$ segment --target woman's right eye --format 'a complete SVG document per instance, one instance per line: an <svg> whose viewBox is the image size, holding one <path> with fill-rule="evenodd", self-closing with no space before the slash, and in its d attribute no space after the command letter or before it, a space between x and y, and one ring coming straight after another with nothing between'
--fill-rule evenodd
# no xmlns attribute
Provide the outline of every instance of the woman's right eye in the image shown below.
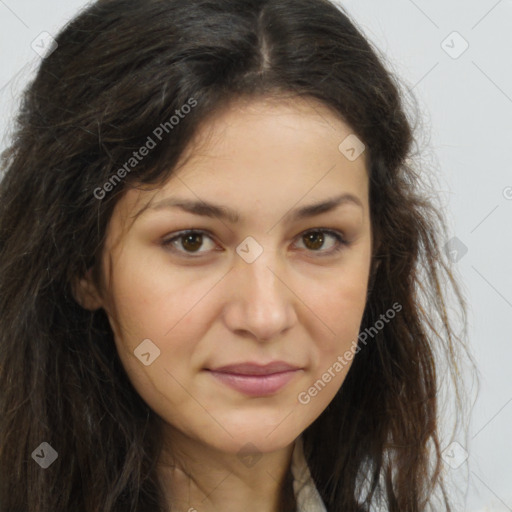
<svg viewBox="0 0 512 512"><path fill-rule="evenodd" d="M184 230L186 231L179 232L170 238L166 239L162 241L162 246L174 252L178 252L187 255L191 255L195 253L201 254L208 251L201 251L197 250L203 245L203 240L205 237L211 240L213 239L206 231L200 230ZM177 248L178 242L182 249Z"/></svg>

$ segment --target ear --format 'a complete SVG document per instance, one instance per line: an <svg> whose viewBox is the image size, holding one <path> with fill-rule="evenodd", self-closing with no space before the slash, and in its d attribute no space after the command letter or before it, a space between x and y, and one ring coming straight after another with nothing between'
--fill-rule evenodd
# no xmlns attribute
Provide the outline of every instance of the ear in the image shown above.
<svg viewBox="0 0 512 512"><path fill-rule="evenodd" d="M96 310L102 307L103 301L94 282L93 275L93 270L92 266L82 278L77 279L73 285L73 294L76 301L85 309L92 311Z"/></svg>

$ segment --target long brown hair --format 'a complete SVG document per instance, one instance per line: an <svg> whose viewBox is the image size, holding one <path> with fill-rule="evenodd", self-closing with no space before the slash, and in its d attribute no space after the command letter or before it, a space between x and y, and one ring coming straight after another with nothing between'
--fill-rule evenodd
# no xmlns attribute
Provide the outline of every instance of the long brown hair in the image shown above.
<svg viewBox="0 0 512 512"><path fill-rule="evenodd" d="M442 353L457 384L457 363L465 348L447 315L448 287L464 318L465 303L441 248L446 231L443 216L422 187L421 172L412 164L413 128L405 110L399 82L344 11L326 0L101 0L86 8L57 35L58 48L42 62L34 81L25 90L12 144L2 155L5 172L0 187L0 458L0 512L96 512L164 511L165 504L154 466L163 445L157 417L132 387L117 355L109 322L103 310L86 311L74 299L72 283L92 267L97 275L105 234L114 206L130 186L165 183L201 123L233 99L243 97L297 95L321 100L349 125L367 147L372 227L379 244L373 257L372 280L361 329L373 334L359 351L339 392L321 416L304 432L304 448L312 475L329 512L363 511L380 498L390 512L426 511L433 491L441 488L446 510L450 510L442 480L438 418L436 352ZM49 469L42 470L30 456L45 441L59 454ZM158 145L142 160L125 165L159 128ZM402 306L400 312L380 329L373 327L395 302Z"/></svg>

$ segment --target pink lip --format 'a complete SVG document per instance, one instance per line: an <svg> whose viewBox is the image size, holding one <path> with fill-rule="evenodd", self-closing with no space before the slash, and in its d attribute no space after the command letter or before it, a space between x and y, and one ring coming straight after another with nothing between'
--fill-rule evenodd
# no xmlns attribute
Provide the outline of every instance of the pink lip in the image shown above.
<svg viewBox="0 0 512 512"><path fill-rule="evenodd" d="M209 370L213 377L230 387L240 392L250 396L267 396L275 393L285 386L297 373L301 368L282 362L278 361L263 365L252 363L244 363L225 366Z"/></svg>

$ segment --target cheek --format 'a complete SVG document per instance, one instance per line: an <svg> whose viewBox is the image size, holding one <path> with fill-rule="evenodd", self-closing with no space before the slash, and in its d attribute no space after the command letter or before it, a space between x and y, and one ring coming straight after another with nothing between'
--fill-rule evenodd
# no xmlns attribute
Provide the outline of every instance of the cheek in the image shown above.
<svg viewBox="0 0 512 512"><path fill-rule="evenodd" d="M346 287L337 294L333 295L334 301L324 304L323 312L329 326L329 335L317 339L317 359L313 374L312 383L320 380L328 385L329 391L325 392L320 400L329 402L343 382L352 363L357 344L357 339L365 304L364 295L357 289L347 289Z"/></svg>
<svg viewBox="0 0 512 512"><path fill-rule="evenodd" d="M314 315L321 319L322 326L315 337L315 355L313 367L306 384L298 396L298 402L305 407L304 411L316 418L331 401L342 386L356 354L358 336L366 303L369 262L369 252L364 254L360 253L335 274L331 273L329 278L317 283L312 301Z"/></svg>
<svg viewBox="0 0 512 512"><path fill-rule="evenodd" d="M126 343L134 343L149 338L162 343L185 324L193 331L199 323L189 321L194 315L194 308L212 285L206 280L194 277L191 271L170 271L170 265L165 265L165 262L152 260L144 261L135 251L126 248L122 253L122 257L116 260L111 293L114 304L112 311L117 321L120 338Z"/></svg>
<svg viewBox="0 0 512 512"><path fill-rule="evenodd" d="M367 293L369 258L363 257L355 264L346 266L338 271L326 275L325 279L309 280L309 287L314 286L313 291L309 296L307 303L311 304L310 318L316 317L315 323L321 331L317 331L316 338L319 350L322 355L322 359L339 355L340 350L344 351L358 336L362 318L366 304Z"/></svg>
<svg viewBox="0 0 512 512"><path fill-rule="evenodd" d="M191 274L170 271L157 265L141 263L136 254L130 254L127 249L117 261L111 287L112 307L109 316L114 333L118 353L127 374L137 392L150 407L167 420L178 421L172 415L172 411L179 410L183 415L190 407L197 414L189 395L183 388L190 389L190 376L198 341L202 339L205 326L204 314L201 314L201 299L215 283L204 279L191 279ZM144 356L147 352L149 365L144 364ZM127 265L128 261L137 262L137 266ZM143 351L138 348L146 347Z"/></svg>
<svg viewBox="0 0 512 512"><path fill-rule="evenodd" d="M366 275L364 271L360 273L340 274L335 282L330 282L328 286L324 286L318 295L315 304L314 313L321 319L324 326L321 333L315 337L315 360L305 385L301 389L296 399L301 406L302 414L314 419L319 416L332 400L342 385L356 355L357 343L362 317L366 303Z"/></svg>
<svg viewBox="0 0 512 512"><path fill-rule="evenodd" d="M169 406L169 398L176 406L187 397L178 383L188 386L189 372L201 362L194 360L198 343L204 336L207 320L204 309L205 299L205 290L210 290L219 279L214 277L192 278L192 272L170 272L168 267L145 263L126 248L115 261L115 271L113 275L111 293L112 298L109 318L114 332L117 351L128 376L139 393L150 405L157 409ZM151 363L146 366L137 356L148 352ZM143 342L149 347L143 353L138 348Z"/></svg>
<svg viewBox="0 0 512 512"><path fill-rule="evenodd" d="M324 306L328 309L329 317L331 320L332 330L336 333L335 340L339 343L346 342L348 337L357 336L360 326L366 302L366 295L367 289L364 285L365 282L363 278L360 282L342 282L337 292L332 294L333 300Z"/></svg>

